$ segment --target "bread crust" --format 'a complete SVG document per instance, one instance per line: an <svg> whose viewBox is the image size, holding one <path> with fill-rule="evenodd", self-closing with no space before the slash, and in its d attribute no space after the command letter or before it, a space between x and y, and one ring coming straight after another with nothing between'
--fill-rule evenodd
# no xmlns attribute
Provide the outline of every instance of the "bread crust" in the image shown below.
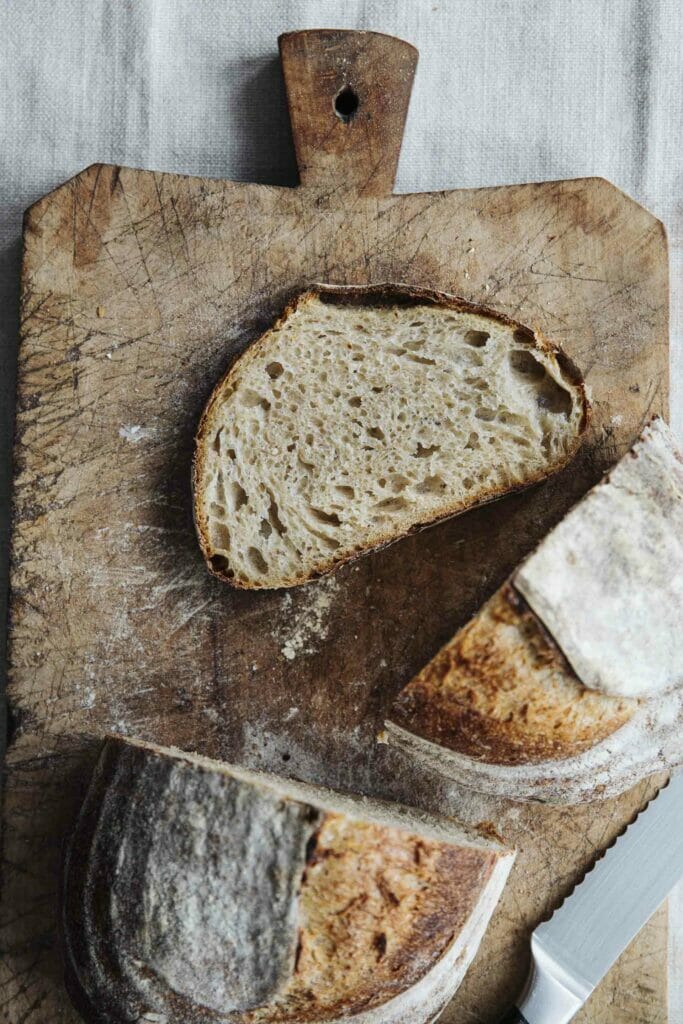
<svg viewBox="0 0 683 1024"><path fill-rule="evenodd" d="M62 935L68 993L84 1018L93 1024L112 1024L124 1020L193 1024L269 1024L353 1020L360 1024L414 1024L433 1020L453 994L477 948L515 856L495 838L481 836L452 820L389 804L352 797L145 743L109 736L67 849L64 863Z"/></svg>
<svg viewBox="0 0 683 1024"><path fill-rule="evenodd" d="M681 547L682 457L670 429L655 416L626 454L541 543L493 597L400 694L391 711L383 738L444 775L484 792L520 800L575 803L616 795L646 776L678 767L683 761L683 687L680 674ZM573 628L574 649L566 643L566 626Z"/></svg>
<svg viewBox="0 0 683 1024"><path fill-rule="evenodd" d="M523 483L489 490L471 504L456 503L441 513L415 524L398 536L387 535L385 539L356 551L339 556L331 556L320 570L279 579L277 587L288 587L303 584L330 574L341 566L446 520L537 484L563 469L575 455L584 439L590 418L591 410L582 374L576 365L560 348L549 341L538 328L531 328L498 311L483 305L471 303L456 295L404 284L386 282L372 285L340 285L317 283L307 290L293 296L272 326L235 358L214 388L206 404L197 428L192 468L193 514L198 541L208 570L215 577L237 589L265 589L260 585L230 577L213 562L206 518L200 506L200 485L206 452L207 429L212 411L242 361L254 358L267 344L271 334L282 326L293 313L311 300L344 304L431 304L458 311L484 316L522 332L538 351L554 357L567 380L578 390L582 413L578 431L568 448L565 457L550 469L533 474Z"/></svg>
<svg viewBox="0 0 683 1024"><path fill-rule="evenodd" d="M391 710L392 722L458 754L486 763L501 765L533 764L576 756L613 733L631 718L637 703L587 691L545 628L510 584L506 582L477 614L402 691Z"/></svg>

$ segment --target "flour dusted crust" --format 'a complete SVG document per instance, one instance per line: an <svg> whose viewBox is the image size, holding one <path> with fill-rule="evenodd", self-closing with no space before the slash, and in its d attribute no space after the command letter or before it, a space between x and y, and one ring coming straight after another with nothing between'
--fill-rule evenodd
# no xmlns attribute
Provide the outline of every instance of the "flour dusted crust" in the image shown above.
<svg viewBox="0 0 683 1024"><path fill-rule="evenodd" d="M68 848L65 865L63 932L68 989L86 1020L100 1024L125 1021L191 1024L276 1024L351 1020L365 1024L431 1022L455 991L477 948L515 856L497 843L455 823L399 807L341 795L114 736L107 741Z"/></svg>
<svg viewBox="0 0 683 1024"><path fill-rule="evenodd" d="M571 803L619 794L644 776L683 763L683 459L669 428L658 418L647 425L631 450L569 514L480 611L400 694L392 709L383 738L447 776L481 790L513 799Z"/></svg>
<svg viewBox="0 0 683 1024"><path fill-rule="evenodd" d="M588 495L575 507L513 575L514 587L522 594L551 633L585 686L621 697L651 697L683 684L683 456L668 426L659 417L648 424L630 451Z"/></svg>
<svg viewBox="0 0 683 1024"><path fill-rule="evenodd" d="M194 470L195 517L200 545L211 572L237 587L260 588L289 586L306 582L374 548L388 544L413 531L539 481L562 467L575 454L586 426L589 408L581 376L562 352L547 343L540 334L496 312L442 293L387 284L368 287L320 286L298 297L271 328L238 358L213 393L199 425Z"/></svg>

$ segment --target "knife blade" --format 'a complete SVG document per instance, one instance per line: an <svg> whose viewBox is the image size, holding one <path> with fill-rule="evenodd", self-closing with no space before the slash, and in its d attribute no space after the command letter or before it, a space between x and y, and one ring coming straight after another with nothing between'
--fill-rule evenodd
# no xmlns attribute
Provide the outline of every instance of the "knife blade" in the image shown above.
<svg viewBox="0 0 683 1024"><path fill-rule="evenodd" d="M536 928L531 939L532 963L526 986L517 1004L500 1024L566 1024L578 1011L601 979L683 875L683 774L678 774L664 787L586 875L550 918Z"/></svg>

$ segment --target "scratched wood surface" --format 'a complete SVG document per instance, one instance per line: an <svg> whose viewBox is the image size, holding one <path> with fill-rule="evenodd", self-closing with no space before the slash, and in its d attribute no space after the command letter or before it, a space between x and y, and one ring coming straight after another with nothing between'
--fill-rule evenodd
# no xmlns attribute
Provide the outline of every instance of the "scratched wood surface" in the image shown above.
<svg viewBox="0 0 683 1024"><path fill-rule="evenodd" d="M429 194L390 195L415 60L413 48L383 36L361 33L306 33L285 38L282 54L302 182L293 190L94 165L30 208L25 223L11 583L9 683L12 729L5 782L0 936L2 984L0 1018L13 1024L77 1021L62 987L57 935L60 846L83 792L101 734L114 730L347 789L405 800L473 821L492 820L521 854L475 965L443 1019L451 1024L492 1022L525 975L527 934L656 789L653 779L615 801L575 809L523 806L484 798L421 773L373 739L395 694L628 444L651 413L667 413L667 259L662 224L606 181L592 179ZM461 294L539 326L570 353L586 373L596 410L589 443L571 468L551 482L405 540L315 584L290 592L236 593L207 576L191 522L190 465L194 431L203 403L231 358L258 334L293 292L317 280L340 282L405 281ZM577 1019L587 1024L662 1024L666 1019L666 923L662 911L629 948ZM357 93L358 109L347 123L334 112L335 95L349 84Z"/></svg>

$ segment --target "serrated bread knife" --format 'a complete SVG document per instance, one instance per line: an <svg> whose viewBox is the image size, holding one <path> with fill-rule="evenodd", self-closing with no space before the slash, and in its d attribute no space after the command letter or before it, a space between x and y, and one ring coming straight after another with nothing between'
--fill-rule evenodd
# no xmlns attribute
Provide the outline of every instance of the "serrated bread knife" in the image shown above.
<svg viewBox="0 0 683 1024"><path fill-rule="evenodd" d="M532 965L525 988L516 1005L500 1024L565 1024L573 1018L611 966L683 875L683 773L673 778L597 863L548 921L536 928L531 939Z"/></svg>

